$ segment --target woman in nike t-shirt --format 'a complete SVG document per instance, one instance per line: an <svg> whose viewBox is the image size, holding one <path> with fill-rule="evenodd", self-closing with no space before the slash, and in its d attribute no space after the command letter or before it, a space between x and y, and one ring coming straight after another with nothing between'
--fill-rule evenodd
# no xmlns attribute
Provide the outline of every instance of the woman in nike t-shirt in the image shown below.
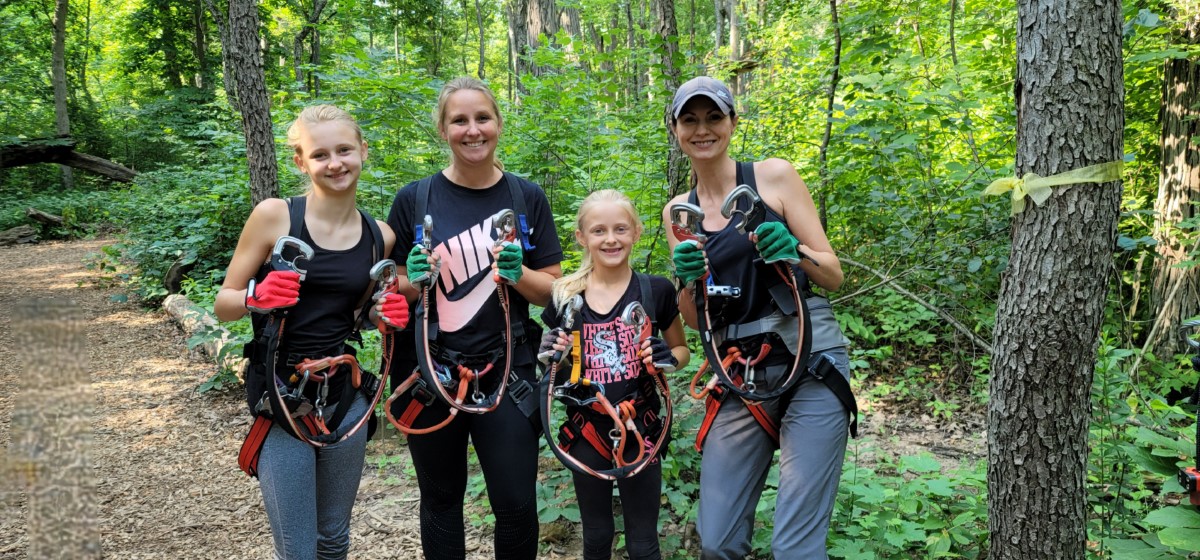
<svg viewBox="0 0 1200 560"><path fill-rule="evenodd" d="M503 124L494 95L484 83L471 78L455 78L442 88L434 116L439 134L450 145L450 165L432 177L407 185L396 194L387 222L398 235L392 259L405 264L401 276L401 291L411 298L419 297L419 280L434 267L438 273L430 290L431 326L436 316L436 335L431 327L430 352L440 364L451 357L486 360L504 346L504 315L497 292L497 282L506 282L514 344L511 369L516 378L534 384L534 356L540 338L529 318L529 302L543 306L550 300L552 282L561 275L562 251L547 198L538 185L505 172L494 156ZM423 553L428 560L465 558L463 505L467 481L467 442L470 438L486 480L488 496L495 518L494 545L496 559L534 559L537 553L538 525L535 489L539 439L535 426L536 409L523 413L510 390L495 410L482 414L459 413L449 424L433 433L409 436L408 441L420 488L420 521ZM521 232L515 241L498 249L492 216L506 208L518 213ZM432 255L415 244L417 226L422 224L421 207L432 219ZM490 395L502 379L505 360L500 357L493 371L480 378L481 390ZM406 376L414 364L406 349L398 349L395 362L408 364L392 371ZM421 415L445 418L449 407L439 402L422 410Z"/></svg>

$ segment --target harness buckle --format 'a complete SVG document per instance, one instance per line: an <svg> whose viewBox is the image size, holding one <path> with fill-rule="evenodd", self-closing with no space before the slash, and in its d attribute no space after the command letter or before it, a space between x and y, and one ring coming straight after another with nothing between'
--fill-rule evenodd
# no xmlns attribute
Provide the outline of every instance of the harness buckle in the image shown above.
<svg viewBox="0 0 1200 560"><path fill-rule="evenodd" d="M432 405L436 399L436 395L431 391L429 391L423 379L417 378L409 392L413 399L418 402L427 407Z"/></svg>
<svg viewBox="0 0 1200 560"><path fill-rule="evenodd" d="M809 368L809 374L819 381L823 381L829 373L831 371L836 371L836 364L833 358L828 354L823 353L821 356L821 361L817 366Z"/></svg>

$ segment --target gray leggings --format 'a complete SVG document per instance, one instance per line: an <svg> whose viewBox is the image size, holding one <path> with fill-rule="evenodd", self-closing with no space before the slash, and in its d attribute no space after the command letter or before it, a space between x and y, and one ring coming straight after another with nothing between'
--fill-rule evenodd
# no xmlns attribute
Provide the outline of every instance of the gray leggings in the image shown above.
<svg viewBox="0 0 1200 560"><path fill-rule="evenodd" d="M347 558L350 546L349 523L364 465L367 431L366 425L350 438L335 445L317 449L293 437L276 424L272 428L263 445L258 465L260 485L272 532L276 560L330 560ZM343 422L355 422L368 409L369 401L360 392L356 397Z"/></svg>
<svg viewBox="0 0 1200 560"><path fill-rule="evenodd" d="M827 558L826 539L843 463L847 438L848 414L840 402L823 383L807 376L796 388L780 427L780 478L775 510L772 550L774 558L817 560ZM737 397L730 396L723 402L704 444L701 466L699 507L697 527L701 542L701 558L707 560L741 560L749 553L756 507L774 456L775 444ZM848 356L844 346L813 353L809 364L814 366L824 353L833 357L839 371L848 376ZM767 402L763 406L769 407L778 403Z"/></svg>

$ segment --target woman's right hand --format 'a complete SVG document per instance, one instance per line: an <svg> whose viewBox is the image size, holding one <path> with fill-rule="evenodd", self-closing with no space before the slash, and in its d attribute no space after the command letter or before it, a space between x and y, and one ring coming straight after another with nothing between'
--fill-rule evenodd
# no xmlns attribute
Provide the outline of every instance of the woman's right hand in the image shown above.
<svg viewBox="0 0 1200 560"><path fill-rule="evenodd" d="M248 310L258 313L268 313L274 310L295 306L299 299L300 277L298 272L287 270L288 271L273 270L268 273L262 282L253 283L248 288L245 303Z"/></svg>
<svg viewBox="0 0 1200 560"><path fill-rule="evenodd" d="M703 250L695 240L690 239L681 242L675 246L672 259L675 267L675 275L685 286L690 284L703 275L706 269L706 264Z"/></svg>
<svg viewBox="0 0 1200 560"><path fill-rule="evenodd" d="M432 268L431 260L421 245L415 245L410 252L406 260L407 276L410 283L417 286L429 280Z"/></svg>

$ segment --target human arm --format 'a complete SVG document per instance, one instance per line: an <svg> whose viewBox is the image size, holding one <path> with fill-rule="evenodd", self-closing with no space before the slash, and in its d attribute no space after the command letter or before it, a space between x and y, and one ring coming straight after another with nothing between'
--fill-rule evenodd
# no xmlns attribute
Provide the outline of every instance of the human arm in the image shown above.
<svg viewBox="0 0 1200 560"><path fill-rule="evenodd" d="M532 269L522 264L522 271L519 281L512 286L528 301L536 305L545 306L550 302L553 282L562 276L562 272L560 263L556 263L537 269Z"/></svg>
<svg viewBox="0 0 1200 560"><path fill-rule="evenodd" d="M801 253L800 266L812 282L825 289L833 291L840 287L844 279L841 264L825 233L810 192L790 162L775 157L754 164L759 193L766 204L784 218L788 230L797 241L797 251Z"/></svg>
<svg viewBox="0 0 1200 560"><path fill-rule="evenodd" d="M263 201L254 208L246 222L240 235L239 240L227 269L225 278L214 302L214 312L219 321L231 321L239 319L249 312L247 305L247 289L249 282L255 275L263 263L267 261L277 239L289 232L290 219L287 203L281 199L272 198Z"/></svg>
<svg viewBox="0 0 1200 560"><path fill-rule="evenodd" d="M690 351L686 344L686 340L682 322L679 316L676 316L669 326L662 334L662 338L656 337L651 337L644 341L642 347L642 355L647 368L654 364L668 362L673 358L674 362L672 370L677 371L687 366L690 360ZM666 359L668 354L670 359Z"/></svg>

